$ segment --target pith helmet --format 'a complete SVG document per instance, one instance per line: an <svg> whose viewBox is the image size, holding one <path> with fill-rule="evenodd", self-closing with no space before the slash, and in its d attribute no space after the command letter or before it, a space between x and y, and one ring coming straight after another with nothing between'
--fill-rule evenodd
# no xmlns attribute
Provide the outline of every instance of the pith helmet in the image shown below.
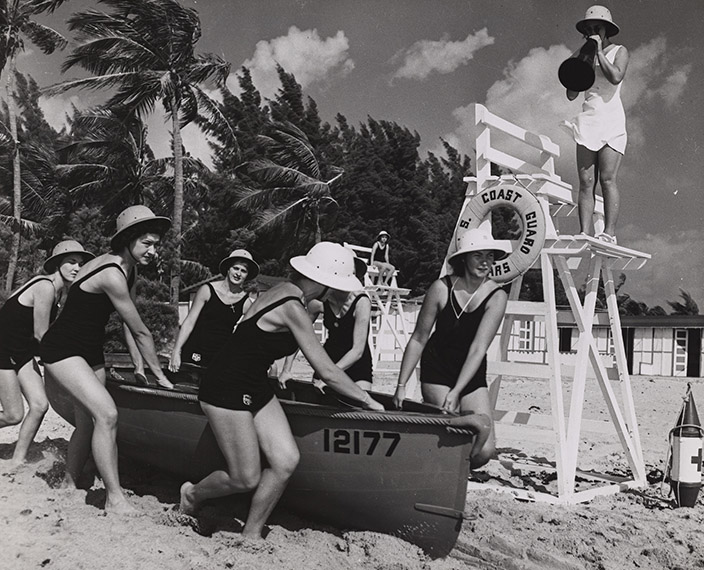
<svg viewBox="0 0 704 570"><path fill-rule="evenodd" d="M448 261L461 255L471 252L489 250L494 252L495 260L500 260L507 256L512 250L509 240L495 240L489 232L479 228L474 228L466 231L457 239L457 251L448 257Z"/></svg>
<svg viewBox="0 0 704 570"><path fill-rule="evenodd" d="M350 250L339 244L328 242L320 242L311 248L305 256L298 256L291 259L290 264L294 269L304 276L316 282L334 289L345 291L355 291L363 288L362 284L355 275L355 256Z"/></svg>
<svg viewBox="0 0 704 570"><path fill-rule="evenodd" d="M155 215L150 208L143 205L135 205L127 208L118 215L116 222L116 232L111 238L110 244L113 249L117 238L130 228L148 222L156 222L160 228L160 234L166 233L171 225L171 219L164 217Z"/></svg>
<svg viewBox="0 0 704 570"><path fill-rule="evenodd" d="M95 257L93 253L87 252L79 242L75 240L64 240L55 245L52 251L52 255L46 259L43 265L44 271L47 273L53 273L60 263L60 260L65 256L71 254L79 254L83 259L83 263Z"/></svg>
<svg viewBox="0 0 704 570"><path fill-rule="evenodd" d="M244 249L237 249L232 251L229 256L221 260L219 267L220 272L224 275L229 270L230 266L238 260L241 260L246 262L249 268L249 272L246 280L250 280L254 278L259 274L260 268L258 264L254 260L251 253Z"/></svg>
<svg viewBox="0 0 704 570"><path fill-rule="evenodd" d="M617 35L620 30L619 26L614 23L609 9L603 6L595 5L587 9L584 19L577 22L576 27L579 32L586 35L587 34L586 25L588 21L601 21L606 26L606 36L611 37Z"/></svg>

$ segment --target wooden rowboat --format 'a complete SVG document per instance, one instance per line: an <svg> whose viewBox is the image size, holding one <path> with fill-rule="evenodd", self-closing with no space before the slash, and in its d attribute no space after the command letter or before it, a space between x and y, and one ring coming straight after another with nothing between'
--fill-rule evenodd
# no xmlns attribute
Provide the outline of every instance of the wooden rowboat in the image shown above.
<svg viewBox="0 0 704 570"><path fill-rule="evenodd" d="M463 518L473 432L467 425L467 418L440 415L434 407L412 402L403 411L369 412L346 405L335 395L323 392L308 382L291 381L285 390L277 389L277 395L288 418L301 455L300 462L282 499L282 505L303 516L343 529L376 531L397 536L419 546L432 557L447 556L457 540ZM182 377L173 391L137 384L130 367L109 366L107 386L119 410L118 443L120 454L194 481L224 466L224 461L197 400L197 374L184 382ZM52 406L66 420L73 424L73 405L68 395L54 381L48 380L47 391ZM390 395L374 393L375 398L391 409Z"/></svg>

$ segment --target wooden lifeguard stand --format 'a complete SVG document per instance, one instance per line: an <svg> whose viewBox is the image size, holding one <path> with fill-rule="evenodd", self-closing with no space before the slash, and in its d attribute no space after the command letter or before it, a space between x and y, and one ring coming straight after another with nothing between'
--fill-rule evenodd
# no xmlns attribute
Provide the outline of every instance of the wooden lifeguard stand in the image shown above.
<svg viewBox="0 0 704 570"><path fill-rule="evenodd" d="M404 351L410 337L410 328L406 320L402 299L410 293L410 289L399 287L397 281L398 270L395 270L389 286L376 284L375 280L378 276L378 268L370 265L364 278L365 291L370 295L372 306L378 308L378 313L372 324L370 332L370 347L372 354L373 369L376 371L378 365L382 358L383 351ZM368 263L371 253L371 248L352 244L345 242L344 246L350 249L360 258ZM382 349L382 339L389 334L393 337L393 346L389 349Z"/></svg>
<svg viewBox="0 0 704 570"><path fill-rule="evenodd" d="M509 491L524 498L559 503L577 503L598 496L645 485L645 469L620 323L613 272L626 269L639 269L650 258L648 254L583 235L567 235L559 232L559 220L576 213L577 193L555 173L554 162L560 153L559 146L545 136L529 132L491 113L483 105L475 104L473 109L476 128L476 177L465 177L468 187L463 210L475 194L497 184L514 183L528 190L539 199L546 221L546 240L539 256L544 302L518 301L522 277L512 281L506 315L500 332L498 360L489 362L489 372L498 375L490 386L491 404L496 404L503 375L548 379L550 388L552 425L557 473L557 496L546 493ZM633 476L614 483L579 492L575 490L578 454L586 382L589 369L593 370ZM547 356L545 365L509 360L509 338L515 320L544 320L546 332ZM576 361L572 368L563 364L560 357L554 275L555 269L564 287L578 334ZM614 348L614 366L607 368L601 358L592 332L600 277L603 281ZM495 133L510 142L505 146L538 155L535 160L516 157L493 146L492 137ZM580 300L573 273L585 262L589 265L585 300ZM597 196L594 225L597 233L603 230L603 199ZM507 176L491 176L491 162L515 173ZM567 416L563 399L563 387L571 382L571 399ZM609 380L619 380L622 410ZM470 488L488 488L483 484L470 482Z"/></svg>

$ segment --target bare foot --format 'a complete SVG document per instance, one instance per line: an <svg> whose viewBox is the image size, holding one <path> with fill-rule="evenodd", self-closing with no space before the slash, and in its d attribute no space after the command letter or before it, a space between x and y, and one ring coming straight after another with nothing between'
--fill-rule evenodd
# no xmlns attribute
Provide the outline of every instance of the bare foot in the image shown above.
<svg viewBox="0 0 704 570"><path fill-rule="evenodd" d="M196 510L196 505L194 501L191 497L191 492L195 485L187 481L181 486L180 491L180 497L179 512L189 515L193 515Z"/></svg>
<svg viewBox="0 0 704 570"><path fill-rule="evenodd" d="M106 513L127 516L138 516L144 513L136 508L123 496L119 499L111 500L110 498L106 501L105 508Z"/></svg>

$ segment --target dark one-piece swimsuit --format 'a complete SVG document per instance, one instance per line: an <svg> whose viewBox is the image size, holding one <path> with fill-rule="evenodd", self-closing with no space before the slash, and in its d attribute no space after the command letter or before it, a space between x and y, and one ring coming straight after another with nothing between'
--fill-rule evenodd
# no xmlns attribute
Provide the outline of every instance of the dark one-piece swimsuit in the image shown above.
<svg viewBox="0 0 704 570"><path fill-rule="evenodd" d="M457 319L455 311L459 312L463 309L453 294L450 277L445 277L448 290L448 301L438 316L434 333L430 337L422 354L420 378L420 382L454 387L485 312L486 303L499 288L495 289L471 312L462 312ZM462 391L461 397L483 387L487 387L486 372L487 360L485 355L476 373Z"/></svg>
<svg viewBox="0 0 704 570"><path fill-rule="evenodd" d="M262 309L251 317L239 323L233 334L228 337L223 347L214 357L202 378L199 393L199 400L211 405L232 410L249 411L254 414L266 405L275 395L268 378L267 372L275 360L294 353L298 345L291 331L275 332L268 332L259 328L258 321L263 315L288 302L302 303L298 297L287 296Z"/></svg>
<svg viewBox="0 0 704 570"><path fill-rule="evenodd" d="M338 361L353 347L353 340L355 320L354 314L356 305L361 298L368 298L367 294L360 294L355 298L347 311L343 316L338 318L327 301L324 304L324 325L329 335L324 346L327 353L334 362ZM346 374L354 381L372 381L372 359L370 347L367 340L361 358L345 370ZM366 333L368 338L369 329Z"/></svg>
<svg viewBox="0 0 704 570"><path fill-rule="evenodd" d="M0 310L0 369L18 371L38 354L39 344L34 335L34 308L21 304L18 297L37 283L44 281L53 282L49 277L41 277L27 283L8 299ZM50 320L55 319L58 307L54 305L51 312Z"/></svg>
<svg viewBox="0 0 704 570"><path fill-rule="evenodd" d="M194 327L189 337L182 347L181 352L182 362L196 364L204 367L208 367L214 356L222 347L232 333L235 326L243 314L243 309L248 296L244 295L242 299L231 305L224 303L216 293L212 285L208 284L211 293L210 298L202 308Z"/></svg>
<svg viewBox="0 0 704 570"><path fill-rule="evenodd" d="M106 293L90 293L83 290L81 284L103 270L113 267L117 268L124 274L122 269L117 263L108 263L97 268L73 283L69 290L64 308L42 339L40 346L40 355L44 363L54 363L75 356L81 356L92 368L104 364L103 346L107 322L114 309L112 302ZM135 278L134 270L127 280L128 288L131 288Z"/></svg>

